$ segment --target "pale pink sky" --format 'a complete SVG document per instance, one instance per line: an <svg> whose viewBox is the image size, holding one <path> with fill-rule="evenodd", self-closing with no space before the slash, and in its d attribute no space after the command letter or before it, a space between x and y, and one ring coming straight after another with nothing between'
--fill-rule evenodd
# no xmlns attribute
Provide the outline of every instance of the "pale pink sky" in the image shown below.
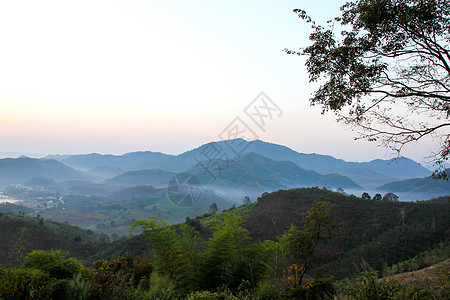
<svg viewBox="0 0 450 300"><path fill-rule="evenodd" d="M243 115L243 110L261 91L265 91L283 110L283 115L268 124L266 132L258 132L260 139L288 146L300 152L329 154L343 159L357 161L391 157L391 153L371 143L353 140L354 134L336 123L333 115L320 115L320 109L310 107L307 99L316 86L309 84L303 58L286 55L282 50L286 47L296 49L308 43L309 27L291 12L295 8L303 8L321 22L338 14L340 1L273 1L267 0L237 1L202 0L194 1L113 1L109 0L53 1L4 1L0 3L0 128L0 152L8 151L42 153L122 153L141 150L161 151L166 153L177 154L218 138L218 134L236 117ZM404 154L420 161L433 146L429 143L409 146Z"/></svg>

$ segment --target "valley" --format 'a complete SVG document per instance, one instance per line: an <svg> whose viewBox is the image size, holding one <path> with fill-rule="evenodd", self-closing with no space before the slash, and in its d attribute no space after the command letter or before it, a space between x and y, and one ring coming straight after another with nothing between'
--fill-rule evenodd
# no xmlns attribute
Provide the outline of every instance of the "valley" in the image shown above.
<svg viewBox="0 0 450 300"><path fill-rule="evenodd" d="M376 160L365 163L346 162L326 155L298 153L287 147L257 140L249 142L241 140L236 141L245 143L245 152L238 156L228 146L237 140L208 143L176 156L155 152L135 152L118 156L97 154L53 156L37 159L22 157L14 159L8 158L0 160L0 182L4 187L2 192L3 202L13 202L32 209L32 215L38 214L47 219L71 224L107 234L114 239L129 234L129 224L153 214L175 223L184 222L186 217L195 217L210 210L213 203L219 212L242 204L245 196L254 201L262 194L282 189L319 186L348 195L361 196L365 191L370 197L395 192L400 201L417 201L450 194L450 183L443 181L437 182L431 178L431 172L408 158L399 158L395 160ZM173 202L168 193L169 182L178 174L192 174L199 182L199 195L191 204L183 206ZM222 156L211 156L213 149Z"/></svg>

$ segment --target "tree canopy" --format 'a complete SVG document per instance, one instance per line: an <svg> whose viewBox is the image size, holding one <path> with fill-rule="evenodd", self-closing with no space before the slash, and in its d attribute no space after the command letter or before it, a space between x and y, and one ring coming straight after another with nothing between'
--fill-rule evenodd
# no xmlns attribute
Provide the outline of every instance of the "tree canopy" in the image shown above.
<svg viewBox="0 0 450 300"><path fill-rule="evenodd" d="M293 224L289 228L280 239L281 243L285 246L288 252L299 262L299 266L295 265L295 284L300 286L306 273L312 266L320 261L320 256L316 253L316 249L321 241L331 240L337 236L339 229L344 225L334 220L334 212L337 206L327 202L319 201L314 203L312 208L307 212L302 220L302 229Z"/></svg>
<svg viewBox="0 0 450 300"><path fill-rule="evenodd" d="M306 65L311 82L320 81L321 85L315 92L310 100L311 104L322 106L323 112L332 111L336 113L339 121L351 126L358 132L358 137L379 143L394 150L400 155L402 148L409 143L430 137L440 142L440 148L426 158L436 166L435 176L446 178L445 165L450 155L450 54L449 50L450 34L450 3L444 0L359 0L352 3L347 3L341 8L342 14L329 22L329 26L325 27L318 25L301 9L293 10L299 17L310 23L313 31L310 35L311 45L298 51L285 50L288 54L307 55Z"/></svg>

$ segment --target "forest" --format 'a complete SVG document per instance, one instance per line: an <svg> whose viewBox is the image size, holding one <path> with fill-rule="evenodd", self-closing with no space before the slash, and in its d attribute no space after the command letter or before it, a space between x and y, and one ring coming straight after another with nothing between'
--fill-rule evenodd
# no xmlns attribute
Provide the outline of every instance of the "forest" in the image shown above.
<svg viewBox="0 0 450 300"><path fill-rule="evenodd" d="M4 224L12 224L10 234L16 238L6 247L2 241L2 252L7 254L0 271L0 299L293 299L444 299L450 295L448 265L449 250L450 204L447 198L412 203L384 201L350 196L320 188L289 189L262 195L258 200L220 213L208 212L195 218L186 218L185 223L173 225L157 216L135 221L130 228L132 235L110 243L106 237L77 227L18 214L1 213L0 220ZM36 240L49 239L50 232L59 237L50 248L42 249L31 236L42 236ZM401 277L406 272L416 273L415 284ZM433 280L419 280L430 275L426 268L432 268Z"/></svg>

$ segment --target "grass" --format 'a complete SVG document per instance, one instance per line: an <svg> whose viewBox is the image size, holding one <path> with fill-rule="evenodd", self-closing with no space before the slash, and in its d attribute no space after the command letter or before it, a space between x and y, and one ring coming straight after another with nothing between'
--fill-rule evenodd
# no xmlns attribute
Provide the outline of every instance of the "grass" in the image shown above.
<svg viewBox="0 0 450 300"><path fill-rule="evenodd" d="M450 259L446 260L426 268L420 270L398 274L386 277L384 279L391 281L391 280L396 281L404 285L408 286L413 285L428 289L428 290L437 292L442 286L444 282L449 280L448 273L450 270Z"/></svg>

